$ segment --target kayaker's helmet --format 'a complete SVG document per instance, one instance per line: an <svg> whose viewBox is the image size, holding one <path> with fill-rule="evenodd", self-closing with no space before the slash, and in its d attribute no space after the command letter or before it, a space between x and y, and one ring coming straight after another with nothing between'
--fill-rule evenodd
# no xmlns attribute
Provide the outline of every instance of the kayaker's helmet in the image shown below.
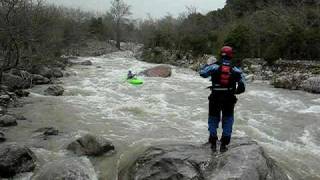
<svg viewBox="0 0 320 180"><path fill-rule="evenodd" d="M227 57L231 59L232 57L233 59L233 51L232 47L228 46L224 46L221 50L221 56L224 57L226 56Z"/></svg>

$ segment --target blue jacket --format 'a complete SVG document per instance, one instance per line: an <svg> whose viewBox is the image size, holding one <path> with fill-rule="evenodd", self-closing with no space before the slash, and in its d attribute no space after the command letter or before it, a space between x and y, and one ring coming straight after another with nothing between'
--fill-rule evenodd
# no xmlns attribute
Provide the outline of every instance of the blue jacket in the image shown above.
<svg viewBox="0 0 320 180"><path fill-rule="evenodd" d="M212 86L212 90L214 91L216 87L218 89L220 85L219 84L215 79L219 78L221 73L220 72L220 65L216 64L211 64L213 65L206 65L201 68L200 72L199 72L201 77L206 78L210 77L211 75ZM233 85L234 94L240 94L244 92L245 92L245 86L246 88L245 82L245 78L241 68L237 67L232 67L232 72L231 70L233 82L232 87ZM229 65L232 63L228 60L224 59L223 61L222 59L222 64L231 66Z"/></svg>

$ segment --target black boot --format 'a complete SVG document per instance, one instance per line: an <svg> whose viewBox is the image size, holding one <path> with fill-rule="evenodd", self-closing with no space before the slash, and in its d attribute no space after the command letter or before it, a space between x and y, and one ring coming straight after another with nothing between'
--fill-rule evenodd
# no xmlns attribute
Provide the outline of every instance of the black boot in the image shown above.
<svg viewBox="0 0 320 180"><path fill-rule="evenodd" d="M228 150L227 146L223 144L221 144L220 147L220 152L223 153L227 152Z"/></svg>
<svg viewBox="0 0 320 180"><path fill-rule="evenodd" d="M209 138L209 142L211 145L211 147L212 151L216 152L216 143L218 139L218 138L219 137L210 135Z"/></svg>
<svg viewBox="0 0 320 180"><path fill-rule="evenodd" d="M220 152L223 153L227 151L228 151L227 145L230 143L231 137L229 136L222 136L220 140L221 143L220 148Z"/></svg>

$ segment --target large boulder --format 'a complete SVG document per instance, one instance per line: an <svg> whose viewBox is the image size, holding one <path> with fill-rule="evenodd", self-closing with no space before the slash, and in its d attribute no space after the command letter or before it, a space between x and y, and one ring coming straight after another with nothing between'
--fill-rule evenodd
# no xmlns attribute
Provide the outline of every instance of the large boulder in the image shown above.
<svg viewBox="0 0 320 180"><path fill-rule="evenodd" d="M107 140L102 137L98 137L91 135L88 134L74 141L68 145L67 149L73 152L78 155L98 156L102 155L105 153L115 150L115 148L111 142Z"/></svg>
<svg viewBox="0 0 320 180"><path fill-rule="evenodd" d="M41 75L37 74L32 74L32 83L36 85L49 84L50 82L51 81L47 78Z"/></svg>
<svg viewBox="0 0 320 180"><path fill-rule="evenodd" d="M157 66L153 68L148 69L142 72L142 74L148 77L164 77L162 78L170 77L172 73L172 68L170 66L166 65L159 65L161 66Z"/></svg>
<svg viewBox="0 0 320 180"><path fill-rule="evenodd" d="M28 97L30 93L31 92L27 92L29 91L18 89L20 90L15 90L14 93L19 97Z"/></svg>
<svg viewBox="0 0 320 180"><path fill-rule="evenodd" d="M309 92L314 93L320 93L320 76L316 76L318 77L312 77L306 80L302 85L302 89Z"/></svg>
<svg viewBox="0 0 320 180"><path fill-rule="evenodd" d="M275 77L274 78L272 84L277 88L281 88L293 90L299 90L303 82L307 79L307 75L306 74L296 73L297 74L287 75L282 75Z"/></svg>
<svg viewBox="0 0 320 180"><path fill-rule="evenodd" d="M19 173L28 172L29 172L33 171L36 166L35 161L36 163L36 159L34 153L28 148L27 147L16 144L2 144L0 147L0 177L4 178L8 178L13 176Z"/></svg>
<svg viewBox="0 0 320 180"><path fill-rule="evenodd" d="M60 68L54 68L50 69L52 70L52 76L56 78L60 78L63 77L63 73Z"/></svg>
<svg viewBox="0 0 320 180"><path fill-rule="evenodd" d="M89 160L78 158L80 159L65 159L47 163L41 169L33 179L36 180L97 180L97 176L96 175L93 167Z"/></svg>
<svg viewBox="0 0 320 180"><path fill-rule="evenodd" d="M175 180L179 179L184 180L198 179L199 180L210 180L214 179L223 180L235 179L240 180L288 180L288 177L264 151L257 143L247 138L234 138L228 152L222 154L218 153L213 153L209 145L200 146L190 145L161 145L149 148L144 154L140 156L132 166L120 172L120 179L139 180L148 180L146 179L159 180L166 179Z"/></svg>
<svg viewBox="0 0 320 180"><path fill-rule="evenodd" d="M4 73L2 79L2 83L8 87L10 89L20 89L29 88L31 85L30 80L22 78L22 77L8 73Z"/></svg>
<svg viewBox="0 0 320 180"><path fill-rule="evenodd" d="M10 72L10 74L15 75L21 77L25 79L30 79L31 74L28 72L23 70L15 69L11 69Z"/></svg>
<svg viewBox="0 0 320 180"><path fill-rule="evenodd" d="M49 79L54 76L53 75L52 69L49 68L49 67L42 65L36 65L38 66L34 66L31 70L32 75L33 74L37 74L45 77Z"/></svg>
<svg viewBox="0 0 320 180"><path fill-rule="evenodd" d="M0 127L4 127L15 126L17 125L17 120L14 116L8 115L4 115L0 117Z"/></svg>
<svg viewBox="0 0 320 180"><path fill-rule="evenodd" d="M48 87L45 91L45 95L58 96L62 96L64 92L64 88L62 86L56 85L55 85Z"/></svg>

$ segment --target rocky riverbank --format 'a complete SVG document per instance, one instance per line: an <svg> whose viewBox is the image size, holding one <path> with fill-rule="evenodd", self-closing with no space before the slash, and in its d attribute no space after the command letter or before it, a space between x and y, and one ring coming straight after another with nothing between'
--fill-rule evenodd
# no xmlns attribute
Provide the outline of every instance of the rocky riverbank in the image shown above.
<svg viewBox="0 0 320 180"><path fill-rule="evenodd" d="M282 88L292 90L301 90L306 91L312 93L320 93L320 62L304 61L296 61L280 60L271 65L269 65L265 62L259 59L244 59L244 70L247 75L248 82L258 80L267 81L271 84L276 88Z"/></svg>
<svg viewBox="0 0 320 180"><path fill-rule="evenodd" d="M277 88L283 88L293 90L303 90L312 93L320 93L320 62L314 61L301 61L277 60L274 64L270 65L265 61L257 58L258 59L243 59L242 66L246 75L246 79L250 82L257 81L264 81L268 82ZM201 65L206 63L207 59L211 57L210 55L204 55L199 57L195 57L189 52L183 52L176 50L172 50L170 51L160 47L145 49L136 57L139 59L148 62L164 64L169 64L173 65L192 69L198 71Z"/></svg>

